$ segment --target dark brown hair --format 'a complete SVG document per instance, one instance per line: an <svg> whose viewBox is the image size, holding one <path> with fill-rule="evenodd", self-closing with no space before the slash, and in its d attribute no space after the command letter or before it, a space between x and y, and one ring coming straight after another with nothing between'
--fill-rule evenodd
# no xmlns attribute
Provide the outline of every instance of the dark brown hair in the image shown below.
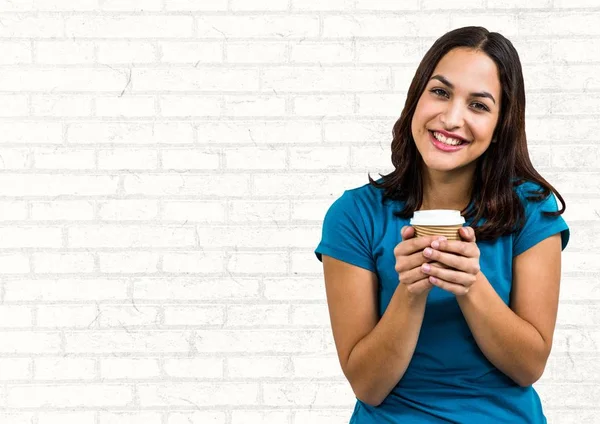
<svg viewBox="0 0 600 424"><path fill-rule="evenodd" d="M541 190L529 192L528 201L543 201L553 192L563 204L562 209L555 212L543 212L549 216L558 216L565 211L565 203L561 195L533 168L528 151L525 130L525 92L521 65L518 53L510 41L500 34L481 27L470 26L450 31L435 41L418 66L410 86L401 116L393 126L393 139L391 144L393 172L382 177L382 182L378 183L368 176L370 185L384 189L383 199L401 200L405 202L404 209L394 212L396 217L409 218L421 206L423 198L423 182L421 171L422 158L412 137L411 124L418 101L439 61L453 48L470 48L487 54L495 63L498 69L502 92L501 110L493 136L495 140L477 161L470 205L460 212L467 219L473 218L472 226L478 240L491 240L522 228L525 218L524 208L514 188L528 181L539 184ZM481 219L485 220L482 226L477 226Z"/></svg>

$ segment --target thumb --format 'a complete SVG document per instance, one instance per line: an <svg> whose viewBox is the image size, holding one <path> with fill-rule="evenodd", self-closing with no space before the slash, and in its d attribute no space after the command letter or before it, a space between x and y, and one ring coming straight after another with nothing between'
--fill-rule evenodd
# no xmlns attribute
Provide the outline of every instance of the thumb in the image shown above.
<svg viewBox="0 0 600 424"><path fill-rule="evenodd" d="M466 241L469 242L473 242L476 240L475 236L475 232L472 228L467 226L468 227L464 227L460 228L461 237Z"/></svg>
<svg viewBox="0 0 600 424"><path fill-rule="evenodd" d="M414 235L414 228L410 226L404 226L403 228L402 226L401 233L402 239L403 241L407 239L412 238Z"/></svg>

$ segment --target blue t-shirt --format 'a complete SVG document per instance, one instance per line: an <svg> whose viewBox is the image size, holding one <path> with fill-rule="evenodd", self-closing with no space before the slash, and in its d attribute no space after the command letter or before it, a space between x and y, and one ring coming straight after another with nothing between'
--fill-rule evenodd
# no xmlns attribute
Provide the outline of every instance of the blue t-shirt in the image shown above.
<svg viewBox="0 0 600 424"><path fill-rule="evenodd" d="M350 424L408 423L415 424L448 422L461 424L480 423L538 424L546 422L538 395L532 386L522 388L489 362L477 345L454 295L435 286L428 295L423 322L414 354L404 375L391 392L379 406L373 407L357 399ZM382 205L382 191L366 183L361 187L345 191L329 208L323 221L322 240L314 252L320 261L323 254L371 271L378 277L378 290L379 318L383 315L398 284L398 274L395 270L394 248L401 240L400 231L409 221L394 216L393 212L402 209L402 202L388 200ZM530 202L525 199L529 191L540 188L536 183L527 182L515 188L525 207L526 221L524 228L517 233L500 237L492 241L478 241L481 270L504 302L508 305L512 282L512 262L513 258L548 237L561 232L563 250L569 241L569 229L562 216L546 217L541 211L558 211L557 202L553 194L541 202ZM465 225L472 225L468 219Z"/></svg>

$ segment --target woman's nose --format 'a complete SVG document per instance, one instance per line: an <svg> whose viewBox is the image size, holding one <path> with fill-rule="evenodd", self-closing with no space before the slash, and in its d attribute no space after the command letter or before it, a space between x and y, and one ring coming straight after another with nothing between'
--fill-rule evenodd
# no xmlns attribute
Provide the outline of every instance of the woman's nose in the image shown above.
<svg viewBox="0 0 600 424"><path fill-rule="evenodd" d="M454 103L449 103L445 111L442 113L441 118L442 123L449 129L460 127L463 125L464 119L464 111L462 107L456 102L452 102Z"/></svg>

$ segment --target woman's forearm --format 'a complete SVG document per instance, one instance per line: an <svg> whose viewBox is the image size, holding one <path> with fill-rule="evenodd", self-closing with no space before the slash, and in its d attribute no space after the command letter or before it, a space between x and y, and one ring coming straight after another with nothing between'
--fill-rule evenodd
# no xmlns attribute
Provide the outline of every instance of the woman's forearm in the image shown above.
<svg viewBox="0 0 600 424"><path fill-rule="evenodd" d="M410 294L406 289L405 285L400 284L393 295L387 308L380 320L370 333L358 342L349 355L347 377L358 399L368 404L375 406L379 405L392 390L404 374L413 355L422 324L427 297L427 293L417 296Z"/></svg>
<svg viewBox="0 0 600 424"><path fill-rule="evenodd" d="M480 272L475 283L466 295L457 297L458 304L479 347L489 361L505 374L518 384L525 387L531 385L540 378L545 367L550 350L543 338L536 328L513 312L498 295L485 276Z"/></svg>

